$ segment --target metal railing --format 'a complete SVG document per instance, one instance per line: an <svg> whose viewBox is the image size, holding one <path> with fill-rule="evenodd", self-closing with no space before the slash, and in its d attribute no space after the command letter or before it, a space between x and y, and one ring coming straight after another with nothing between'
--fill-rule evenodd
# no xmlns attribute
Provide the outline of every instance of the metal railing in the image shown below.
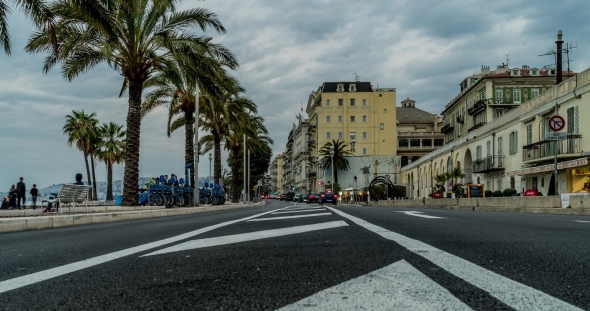
<svg viewBox="0 0 590 311"><path fill-rule="evenodd" d="M581 152L580 147L582 135L568 134L566 140L552 141L546 140L524 146L523 147L523 162L536 160L545 158L555 156L556 152L558 156L570 154L574 155Z"/></svg>
<svg viewBox="0 0 590 311"><path fill-rule="evenodd" d="M474 161L473 166L473 172L476 173L488 172L496 170L500 170L504 169L504 156L503 155L499 156L491 156L481 159Z"/></svg>
<svg viewBox="0 0 590 311"><path fill-rule="evenodd" d="M486 100L478 100L473 106L469 108L467 112L469 115L473 115L485 110L486 106Z"/></svg>

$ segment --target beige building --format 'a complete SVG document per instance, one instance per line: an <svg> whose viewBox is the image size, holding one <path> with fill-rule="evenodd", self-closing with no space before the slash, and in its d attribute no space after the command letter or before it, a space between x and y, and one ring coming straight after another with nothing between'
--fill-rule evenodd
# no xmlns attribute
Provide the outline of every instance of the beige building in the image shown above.
<svg viewBox="0 0 590 311"><path fill-rule="evenodd" d="M408 187L410 196L416 198L427 197L433 190L433 176L461 167L466 176L461 183L483 183L486 190L497 190L512 189L520 193L529 189L537 189L544 195L554 194L556 184L558 193L590 193L590 167L587 162L590 155L590 125L583 123L582 117L590 114L590 68L556 85L550 86L551 81L555 84L556 78L551 71L540 77L531 73L532 69L513 69L499 77L486 76L477 81L445 110L445 119L455 120L464 113L477 122L480 114L489 119L481 119L482 124L470 130L474 123L461 124L449 122L452 129L447 133L451 139L445 146L430 153L401 169L403 182ZM553 115L564 117L566 139L558 141L547 140L548 122ZM554 156L557 155L557 181L552 177ZM481 92L486 93L476 100L470 96ZM501 114L496 113L498 107L504 107ZM484 99L484 109L479 107ZM492 104L486 100L498 100ZM520 94L520 103L515 102ZM563 73L567 77L572 73ZM502 80L505 87L500 87Z"/></svg>
<svg viewBox="0 0 590 311"><path fill-rule="evenodd" d="M271 163L270 170L270 176L271 192L279 194L282 193L283 177L283 161L284 155L280 154L275 157Z"/></svg>
<svg viewBox="0 0 590 311"><path fill-rule="evenodd" d="M414 100L408 99L401 101L401 107L396 107L397 125L397 135L398 139L397 148L397 155L401 157L401 165L402 167L417 160L428 153L444 145L444 134L441 133L439 124L442 120L438 115L429 113L423 110L416 108Z"/></svg>

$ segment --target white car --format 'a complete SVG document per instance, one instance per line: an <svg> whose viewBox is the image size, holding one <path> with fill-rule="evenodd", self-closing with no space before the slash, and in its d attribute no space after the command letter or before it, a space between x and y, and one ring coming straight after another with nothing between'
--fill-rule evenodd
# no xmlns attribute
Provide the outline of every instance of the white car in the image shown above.
<svg viewBox="0 0 590 311"><path fill-rule="evenodd" d="M299 202L302 195L300 194L295 194L293 198L293 202Z"/></svg>

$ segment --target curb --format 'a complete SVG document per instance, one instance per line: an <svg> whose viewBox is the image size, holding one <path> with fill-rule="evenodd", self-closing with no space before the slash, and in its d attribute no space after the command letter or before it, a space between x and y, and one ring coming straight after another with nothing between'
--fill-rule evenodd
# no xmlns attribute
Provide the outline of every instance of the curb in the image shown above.
<svg viewBox="0 0 590 311"><path fill-rule="evenodd" d="M559 208L537 208L515 207L487 207L465 206L458 206L454 205L444 206L410 206L374 205L377 207L384 207L415 208L438 209L448 210L469 211L501 212L516 213L544 214L559 215L590 216L590 208L575 208L571 209Z"/></svg>
<svg viewBox="0 0 590 311"><path fill-rule="evenodd" d="M265 204L263 202L251 204L238 204L215 206L184 208L176 208L156 210L129 211L86 214L60 215L54 215L38 217L28 217L8 218L0 219L0 233L44 229L57 228L109 222L124 221L172 216L184 215L249 207L261 206Z"/></svg>

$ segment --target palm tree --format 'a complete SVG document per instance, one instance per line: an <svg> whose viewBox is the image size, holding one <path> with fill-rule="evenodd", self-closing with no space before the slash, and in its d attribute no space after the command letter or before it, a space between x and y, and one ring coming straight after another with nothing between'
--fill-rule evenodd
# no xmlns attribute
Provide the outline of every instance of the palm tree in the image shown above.
<svg viewBox="0 0 590 311"><path fill-rule="evenodd" d="M172 0L112 0L94 2L96 11L106 18L98 19L93 14L86 14L87 10L81 3L86 1L57 1L50 8L55 15L56 23L55 31L58 48L53 52L51 32L47 30L41 30L33 34L25 49L30 52L52 52L45 60L44 71L48 72L57 62L62 64L62 75L69 81L100 63L105 62L120 73L124 78L120 96L128 89L129 94L126 130L127 134L125 160L123 204L129 206L138 205L139 159L139 151L141 118L140 113L144 84L149 77L158 71L176 55L182 52L198 54L203 42L211 39L197 36L192 30L212 28L220 34L226 31L213 12L198 7L177 13L175 7L178 1Z"/></svg>
<svg viewBox="0 0 590 311"><path fill-rule="evenodd" d="M334 140L331 142L327 142L319 151L320 156L324 156L320 165L322 169L325 170L330 166L333 171L335 180L331 183L338 183L338 179L337 170L346 170L350 169L349 161L344 157L351 154L346 150L347 144L343 141L338 140ZM334 150L333 162L334 164L332 168L330 150Z"/></svg>
<svg viewBox="0 0 590 311"><path fill-rule="evenodd" d="M114 122L107 123L103 123L98 129L100 140L97 146L97 154L98 158L105 163L107 170L107 200L111 199L113 195L112 189L113 169L113 165L121 163L124 161L125 146L125 132L123 129L123 125L120 125Z"/></svg>
<svg viewBox="0 0 590 311"><path fill-rule="evenodd" d="M53 19L53 15L44 1L40 0L13 0L13 2L21 7L27 17L29 17L38 28L46 26L52 26ZM10 9L6 0L0 0L0 47L2 47L7 55L11 55L11 39L8 30L8 26L7 19Z"/></svg>
<svg viewBox="0 0 590 311"><path fill-rule="evenodd" d="M80 111L72 110L72 114L66 116L66 122L63 128L63 133L68 136L67 144L71 147L74 143L78 149L83 152L87 174L88 184L92 185L91 180L90 167L89 169L88 157L91 156L92 148L92 143L96 138L97 135L96 128L98 121L95 113L87 114L82 110Z"/></svg>
<svg viewBox="0 0 590 311"><path fill-rule="evenodd" d="M445 185L448 180L448 175L445 173L437 175L434 178L436 186L438 189L434 192L438 192L443 193L445 190Z"/></svg>

